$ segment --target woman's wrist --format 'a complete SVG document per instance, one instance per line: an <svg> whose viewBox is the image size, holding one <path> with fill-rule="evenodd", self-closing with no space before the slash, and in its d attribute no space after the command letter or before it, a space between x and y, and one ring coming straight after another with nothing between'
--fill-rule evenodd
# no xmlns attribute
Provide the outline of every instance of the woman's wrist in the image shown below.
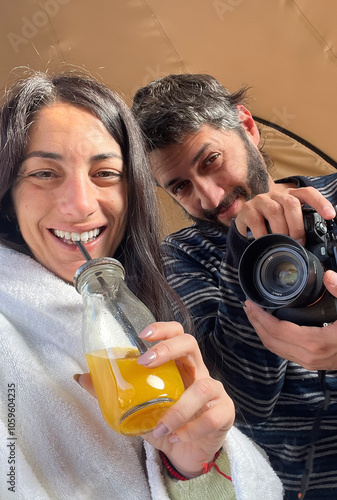
<svg viewBox="0 0 337 500"><path fill-rule="evenodd" d="M218 472L231 481L231 477L223 473L219 470L215 462L221 453L221 449L216 453L211 461L202 463L199 471L193 474L184 472L182 473L174 466L166 455L160 450L160 456L163 464L169 476L178 480L183 481L187 481L194 478L198 477L210 471L212 467L216 468Z"/></svg>
<svg viewBox="0 0 337 500"><path fill-rule="evenodd" d="M161 451L159 451L159 454L163 464L169 476L176 479L183 481L186 481L190 479L190 477L187 477L181 474L180 473L173 465L165 454Z"/></svg>

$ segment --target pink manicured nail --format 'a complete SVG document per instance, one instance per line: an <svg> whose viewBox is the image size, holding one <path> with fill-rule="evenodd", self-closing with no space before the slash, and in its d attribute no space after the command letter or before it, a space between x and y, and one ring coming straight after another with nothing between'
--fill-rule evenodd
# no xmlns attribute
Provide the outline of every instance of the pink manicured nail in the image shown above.
<svg viewBox="0 0 337 500"><path fill-rule="evenodd" d="M79 379L80 379L81 374L74 374L73 377L74 380L81 386Z"/></svg>
<svg viewBox="0 0 337 500"><path fill-rule="evenodd" d="M156 358L156 354L154 351L148 350L150 351L146 351L143 355L139 357L137 361L140 365L144 365L145 366L149 364L155 360Z"/></svg>
<svg viewBox="0 0 337 500"><path fill-rule="evenodd" d="M138 334L139 337L145 339L149 338L153 335L154 331L152 327L150 326L148 326Z"/></svg>
<svg viewBox="0 0 337 500"><path fill-rule="evenodd" d="M173 435L169 436L168 441L169 439L169 442L173 443L178 442L180 441L179 437L175 434L171 434Z"/></svg>
<svg viewBox="0 0 337 500"><path fill-rule="evenodd" d="M161 423L159 423L155 428L152 433L155 438L159 438L164 436L168 434L169 433L169 429L168 428L165 424Z"/></svg>

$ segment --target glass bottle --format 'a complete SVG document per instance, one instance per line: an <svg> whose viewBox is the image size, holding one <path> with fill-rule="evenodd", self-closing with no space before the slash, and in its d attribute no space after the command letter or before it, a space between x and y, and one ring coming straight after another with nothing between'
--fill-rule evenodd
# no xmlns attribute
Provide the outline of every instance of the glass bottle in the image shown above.
<svg viewBox="0 0 337 500"><path fill-rule="evenodd" d="M174 360L152 369L137 364L137 358L154 344L138 337L138 333L155 320L148 308L129 290L124 281L125 272L121 263L113 258L104 257L87 261L76 272L74 278L74 286L82 296L84 307L83 311L82 330L84 351L98 400L104 419L116 432L127 435L139 435L152 431L163 414L181 395L185 388Z"/></svg>

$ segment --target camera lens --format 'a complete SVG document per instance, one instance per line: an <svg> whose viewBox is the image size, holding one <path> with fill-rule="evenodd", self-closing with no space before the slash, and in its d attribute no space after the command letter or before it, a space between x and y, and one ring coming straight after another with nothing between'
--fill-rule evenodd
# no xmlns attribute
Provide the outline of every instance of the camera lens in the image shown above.
<svg viewBox="0 0 337 500"><path fill-rule="evenodd" d="M305 307L313 303L320 298L324 290L323 279L324 269L318 258L293 239L288 236L277 234L269 234L252 242L242 255L239 266L239 279L241 287L247 297L257 304L267 309L277 309L287 307Z"/></svg>
<svg viewBox="0 0 337 500"><path fill-rule="evenodd" d="M275 282L278 286L285 287L293 286L298 280L298 270L295 265L290 262L281 262L275 269L273 278Z"/></svg>
<svg viewBox="0 0 337 500"><path fill-rule="evenodd" d="M255 273L256 285L259 291L265 298L269 299L280 306L286 301L287 302L302 291L307 281L307 264L303 257L295 252L290 246L281 246L278 248L267 251L261 259L256 264Z"/></svg>

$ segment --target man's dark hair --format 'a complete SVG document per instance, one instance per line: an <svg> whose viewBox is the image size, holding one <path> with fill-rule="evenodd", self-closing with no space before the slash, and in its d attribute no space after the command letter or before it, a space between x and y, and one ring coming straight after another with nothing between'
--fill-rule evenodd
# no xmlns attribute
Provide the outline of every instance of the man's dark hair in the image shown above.
<svg viewBox="0 0 337 500"><path fill-rule="evenodd" d="M245 105L248 87L243 87L232 93L215 78L207 74L173 74L153 81L138 90L134 96L132 109L143 134L147 149L149 153L157 149L163 149L168 146L175 144L183 143L187 135L198 132L203 125L208 125L220 130L234 130L245 140L246 136L239 117L237 105ZM264 144L260 143L259 149L268 170L273 166L272 158L262 149Z"/></svg>
<svg viewBox="0 0 337 500"><path fill-rule="evenodd" d="M147 86L140 88L135 95L132 108L138 122L145 137L149 153L156 149L162 149L175 143L181 143L188 134L198 132L202 125L206 124L222 130L238 129L241 125L238 115L237 105L244 104L247 88L242 88L232 94L212 76L205 74L173 74L151 82Z"/></svg>

